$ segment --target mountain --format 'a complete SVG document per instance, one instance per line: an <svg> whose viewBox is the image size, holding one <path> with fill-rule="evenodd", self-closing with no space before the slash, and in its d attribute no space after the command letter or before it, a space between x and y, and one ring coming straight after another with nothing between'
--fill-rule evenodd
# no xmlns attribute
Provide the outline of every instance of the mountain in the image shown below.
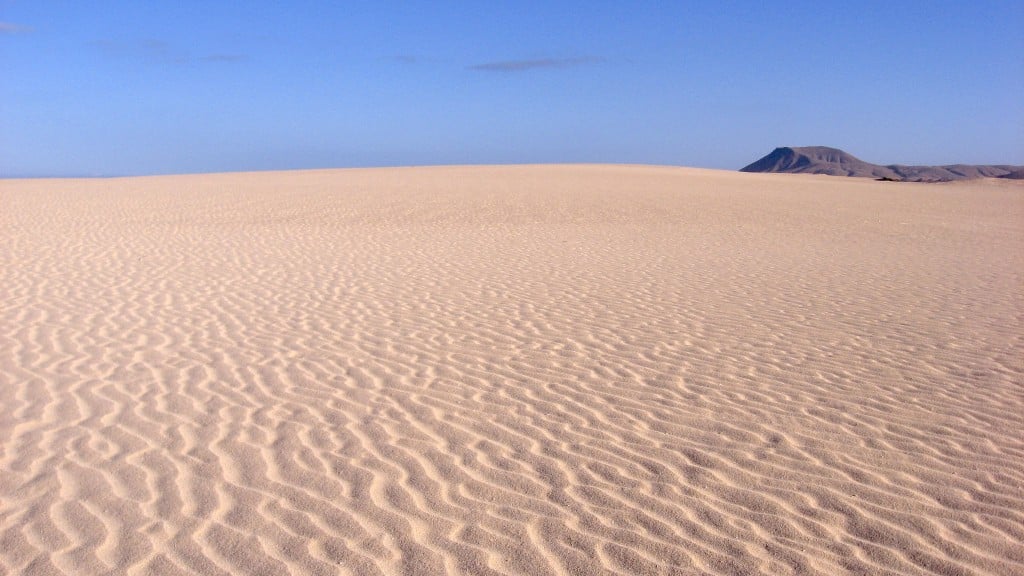
<svg viewBox="0 0 1024 576"><path fill-rule="evenodd" d="M807 147L781 147L755 162L740 170L744 172L770 172L823 174L840 176L869 177L889 180L934 182L989 177L1021 178L1018 174L1024 167L1004 165L965 165L929 166L879 165L866 162L839 149L821 146Z"/></svg>

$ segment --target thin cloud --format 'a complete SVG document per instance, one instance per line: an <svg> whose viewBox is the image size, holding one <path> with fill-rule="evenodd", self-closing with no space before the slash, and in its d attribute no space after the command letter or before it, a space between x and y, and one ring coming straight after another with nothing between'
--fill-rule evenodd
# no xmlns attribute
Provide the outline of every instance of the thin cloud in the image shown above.
<svg viewBox="0 0 1024 576"><path fill-rule="evenodd" d="M203 62L218 63L233 63L248 60L248 56L243 54L209 54L198 59Z"/></svg>
<svg viewBox="0 0 1024 576"><path fill-rule="evenodd" d="M34 28L27 26L6 22L0 22L0 34L16 34L33 32Z"/></svg>
<svg viewBox="0 0 1024 576"><path fill-rule="evenodd" d="M424 65L433 65L441 63L451 63L443 58L427 55L428 56L405 53L380 58L383 61L411 66Z"/></svg>
<svg viewBox="0 0 1024 576"><path fill-rule="evenodd" d="M183 55L174 51L169 44L161 40L154 39L128 40L99 39L88 42L88 45L98 50L108 57L122 58L127 57L138 57L151 61L179 61L183 59Z"/></svg>
<svg viewBox="0 0 1024 576"><path fill-rule="evenodd" d="M604 59L593 57L579 57L575 58L547 58L527 60L514 60L490 62L470 66L469 70L489 72L520 72L538 69L561 69L602 62Z"/></svg>
<svg viewBox="0 0 1024 576"><path fill-rule="evenodd" d="M129 40L97 39L87 44L96 49L109 58L122 59L140 59L147 62L167 64L214 63L232 63L239 62L249 59L248 55L233 53L213 53L200 56L193 56L162 40L154 39Z"/></svg>

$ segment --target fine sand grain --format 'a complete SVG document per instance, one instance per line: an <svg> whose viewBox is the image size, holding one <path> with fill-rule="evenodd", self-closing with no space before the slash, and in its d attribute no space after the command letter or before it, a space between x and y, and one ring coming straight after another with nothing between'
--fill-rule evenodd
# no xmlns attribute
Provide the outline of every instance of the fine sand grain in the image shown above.
<svg viewBox="0 0 1024 576"><path fill-rule="evenodd" d="M828 177L621 166L415 168L0 182L0 574L1022 574L1024 568L1024 185L997 179L925 186Z"/></svg>

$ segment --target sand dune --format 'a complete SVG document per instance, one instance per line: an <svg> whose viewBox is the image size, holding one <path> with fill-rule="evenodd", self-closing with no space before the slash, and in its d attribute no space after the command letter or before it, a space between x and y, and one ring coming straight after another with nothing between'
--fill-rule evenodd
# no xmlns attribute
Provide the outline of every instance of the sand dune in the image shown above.
<svg viewBox="0 0 1024 576"><path fill-rule="evenodd" d="M894 186L863 179L622 166L537 166L382 169L104 179L0 181L0 573L22 574L1024 574L1024 186L1008 180Z"/></svg>

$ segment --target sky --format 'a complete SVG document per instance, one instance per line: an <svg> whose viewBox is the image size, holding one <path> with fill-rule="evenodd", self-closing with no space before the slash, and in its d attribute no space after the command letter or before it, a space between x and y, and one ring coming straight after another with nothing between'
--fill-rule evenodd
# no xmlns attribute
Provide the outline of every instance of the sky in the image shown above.
<svg viewBox="0 0 1024 576"><path fill-rule="evenodd" d="M611 162L737 169L781 146L825 145L841 148L866 161L887 164L1024 164L1024 1L697 2L673 1L350 1L97 1L0 0L0 177L97 176L403 165Z"/></svg>

